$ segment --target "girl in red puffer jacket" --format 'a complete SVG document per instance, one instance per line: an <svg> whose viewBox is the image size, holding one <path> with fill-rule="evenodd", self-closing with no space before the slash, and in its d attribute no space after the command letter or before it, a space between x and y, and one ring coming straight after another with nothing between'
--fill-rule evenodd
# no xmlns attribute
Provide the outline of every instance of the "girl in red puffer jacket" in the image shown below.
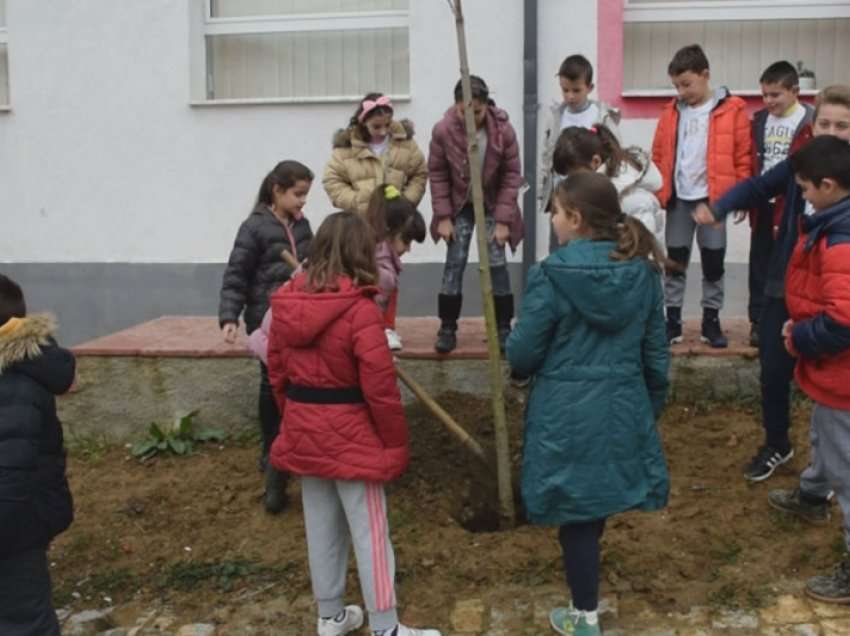
<svg viewBox="0 0 850 636"><path fill-rule="evenodd" d="M312 587L319 609L318 636L339 636L359 629L365 616L360 606L343 604L349 543L353 543L371 629L378 636L440 636L437 630L415 630L398 623L394 585L394 556L388 529L384 483L401 475L408 463L408 432L391 354L385 337L383 317L374 297L378 294L374 236L365 221L354 212L338 212L327 217L315 235L306 271L297 275L272 296L272 320L268 344L268 362L271 385L282 414L281 430L272 447L270 460L276 469L300 475Z"/></svg>

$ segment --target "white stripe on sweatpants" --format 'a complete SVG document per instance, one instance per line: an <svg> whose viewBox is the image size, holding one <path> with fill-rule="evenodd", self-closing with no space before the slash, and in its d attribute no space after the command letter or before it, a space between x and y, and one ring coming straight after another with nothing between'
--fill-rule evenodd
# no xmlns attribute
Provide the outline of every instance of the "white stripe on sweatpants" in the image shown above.
<svg viewBox="0 0 850 636"><path fill-rule="evenodd" d="M338 481L306 476L301 478L302 494L312 588L321 617L331 617L343 609L349 548L353 543L361 587L369 617L370 628L377 631L392 629L398 622L394 584L395 563L386 514L386 501L383 485L379 483L356 481Z"/></svg>

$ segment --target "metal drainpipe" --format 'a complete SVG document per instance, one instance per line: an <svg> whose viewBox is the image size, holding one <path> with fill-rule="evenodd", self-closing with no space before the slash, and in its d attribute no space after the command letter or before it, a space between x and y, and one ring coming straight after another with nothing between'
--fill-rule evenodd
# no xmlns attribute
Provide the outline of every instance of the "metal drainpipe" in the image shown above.
<svg viewBox="0 0 850 636"><path fill-rule="evenodd" d="M523 201L523 221L525 229L522 269L523 273L522 282L524 291L529 268L536 262L537 235L536 200L537 165L538 81L538 4L537 0L524 0L524 58L523 73L524 93L523 110L524 114L523 131L523 171L529 186L525 193Z"/></svg>

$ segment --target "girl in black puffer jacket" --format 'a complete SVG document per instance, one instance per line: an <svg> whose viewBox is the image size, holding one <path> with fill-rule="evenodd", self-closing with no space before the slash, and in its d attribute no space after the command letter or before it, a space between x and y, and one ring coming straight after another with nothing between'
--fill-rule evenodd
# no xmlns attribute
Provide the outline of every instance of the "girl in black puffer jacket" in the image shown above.
<svg viewBox="0 0 850 636"><path fill-rule="evenodd" d="M47 547L54 537L69 527L73 519L73 504L65 472L65 454L62 427L56 415L55 396L67 392L74 380L75 360L70 352L58 346L52 338L56 323L50 316L38 315L27 317L23 295L19 286L0 274L0 634L7 636L59 636L60 630L51 600L51 587L47 559Z"/></svg>
<svg viewBox="0 0 850 636"><path fill-rule="evenodd" d="M220 297L219 320L226 342L233 343L236 339L239 316L243 311L246 330L248 334L258 328L268 308L270 295L291 277L293 269L282 259L282 252L286 249L298 262L306 256L312 237L309 221L302 215L302 210L314 176L306 166L296 161L284 161L277 164L262 182L254 209L240 227L224 273ZM268 512L277 513L285 506L286 476L272 469L267 461L268 453L279 429L281 416L269 385L267 366L260 362L261 377L259 399L259 408L262 443L261 467L266 473L266 490L265 505Z"/></svg>

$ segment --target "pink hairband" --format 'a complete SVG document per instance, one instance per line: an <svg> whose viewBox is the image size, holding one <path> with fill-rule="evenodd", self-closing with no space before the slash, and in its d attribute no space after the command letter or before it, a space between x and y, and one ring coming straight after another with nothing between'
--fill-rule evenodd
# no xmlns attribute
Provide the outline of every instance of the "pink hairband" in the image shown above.
<svg viewBox="0 0 850 636"><path fill-rule="evenodd" d="M383 95L374 100L364 100L362 103L362 110L358 118L358 122L362 123L365 119L368 113L378 107L386 107L392 109L392 104L390 99L387 95Z"/></svg>

